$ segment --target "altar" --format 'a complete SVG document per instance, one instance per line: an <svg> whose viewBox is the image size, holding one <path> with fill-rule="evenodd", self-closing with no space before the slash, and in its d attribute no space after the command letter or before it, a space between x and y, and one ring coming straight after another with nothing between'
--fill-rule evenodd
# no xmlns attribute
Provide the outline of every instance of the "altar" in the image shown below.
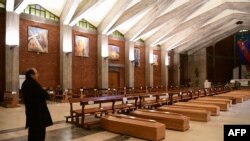
<svg viewBox="0 0 250 141"><path fill-rule="evenodd" d="M233 79L229 82L232 83L236 83L236 82L240 83L240 86L250 86L250 79Z"/></svg>

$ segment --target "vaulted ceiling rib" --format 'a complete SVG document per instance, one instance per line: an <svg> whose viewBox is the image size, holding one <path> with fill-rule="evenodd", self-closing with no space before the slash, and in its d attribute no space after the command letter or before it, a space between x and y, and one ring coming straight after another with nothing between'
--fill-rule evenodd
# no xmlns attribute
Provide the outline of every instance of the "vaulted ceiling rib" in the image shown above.
<svg viewBox="0 0 250 141"><path fill-rule="evenodd" d="M117 30L121 30L127 40L135 41L141 38L145 40L146 45L153 46L160 45L165 49L174 49L180 53L193 53L197 50L207 46L213 44L226 37L233 34L244 27L249 29L250 25L249 21L250 7L250 0L52 0L54 1L48 0L8 0L6 3L6 7L10 6L11 11L18 12L23 10L27 4L39 4L46 9L54 13L55 15L60 16L60 23L66 25L73 26L82 19L84 19L96 26L99 34L104 34L108 35ZM243 21L243 25L239 26L234 23L239 20Z"/></svg>

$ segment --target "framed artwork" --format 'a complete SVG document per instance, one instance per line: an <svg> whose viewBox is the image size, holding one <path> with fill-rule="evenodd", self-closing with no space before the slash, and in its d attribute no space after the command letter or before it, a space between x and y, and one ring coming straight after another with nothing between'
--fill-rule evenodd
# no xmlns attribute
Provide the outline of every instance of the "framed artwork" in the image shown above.
<svg viewBox="0 0 250 141"><path fill-rule="evenodd" d="M40 52L44 53L48 53L48 30L36 27L28 26L28 51Z"/></svg>
<svg viewBox="0 0 250 141"><path fill-rule="evenodd" d="M85 37L76 35L75 38L75 50L74 48L75 56L89 57L89 39Z"/></svg>
<svg viewBox="0 0 250 141"><path fill-rule="evenodd" d="M140 49L136 48L134 48L134 57L135 61L134 64L135 62L135 67L140 67L141 62L140 59Z"/></svg>
<svg viewBox="0 0 250 141"><path fill-rule="evenodd" d="M120 52L120 48L118 46L110 45L109 46L109 59L112 60L119 60Z"/></svg>
<svg viewBox="0 0 250 141"><path fill-rule="evenodd" d="M153 61L154 65L158 65L158 55L153 55Z"/></svg>

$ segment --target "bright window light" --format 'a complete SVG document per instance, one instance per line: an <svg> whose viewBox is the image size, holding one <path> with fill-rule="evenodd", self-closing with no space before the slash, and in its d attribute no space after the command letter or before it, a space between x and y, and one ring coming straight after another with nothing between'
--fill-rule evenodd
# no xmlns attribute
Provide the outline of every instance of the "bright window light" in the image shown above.
<svg viewBox="0 0 250 141"><path fill-rule="evenodd" d="M102 48L102 53L101 54L103 58L107 58L109 55L108 45L103 45Z"/></svg>
<svg viewBox="0 0 250 141"><path fill-rule="evenodd" d="M6 40L6 45L13 46L19 46L19 15L13 12L6 12L6 38L5 42Z"/></svg>
<svg viewBox="0 0 250 141"><path fill-rule="evenodd" d="M134 47L130 47L129 54L129 59L130 61L134 61L135 60L134 51Z"/></svg>
<svg viewBox="0 0 250 141"><path fill-rule="evenodd" d="M169 57L167 53L166 52L165 59L165 65L168 66L169 66L170 59L170 55Z"/></svg>
<svg viewBox="0 0 250 141"><path fill-rule="evenodd" d="M14 0L6 0L6 11L13 11L14 9Z"/></svg>
<svg viewBox="0 0 250 141"><path fill-rule="evenodd" d="M70 27L66 26L63 26L63 52L67 53L71 53L72 51L72 34L71 36L72 31Z"/></svg>

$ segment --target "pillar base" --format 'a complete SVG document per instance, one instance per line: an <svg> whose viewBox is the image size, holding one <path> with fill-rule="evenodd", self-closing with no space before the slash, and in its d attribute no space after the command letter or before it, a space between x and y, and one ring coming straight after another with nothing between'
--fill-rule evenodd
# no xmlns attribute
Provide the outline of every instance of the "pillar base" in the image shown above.
<svg viewBox="0 0 250 141"><path fill-rule="evenodd" d="M19 104L19 99L18 94L11 94L11 92L5 92L4 95L3 105L2 103L3 107L10 108L21 107L17 104Z"/></svg>

